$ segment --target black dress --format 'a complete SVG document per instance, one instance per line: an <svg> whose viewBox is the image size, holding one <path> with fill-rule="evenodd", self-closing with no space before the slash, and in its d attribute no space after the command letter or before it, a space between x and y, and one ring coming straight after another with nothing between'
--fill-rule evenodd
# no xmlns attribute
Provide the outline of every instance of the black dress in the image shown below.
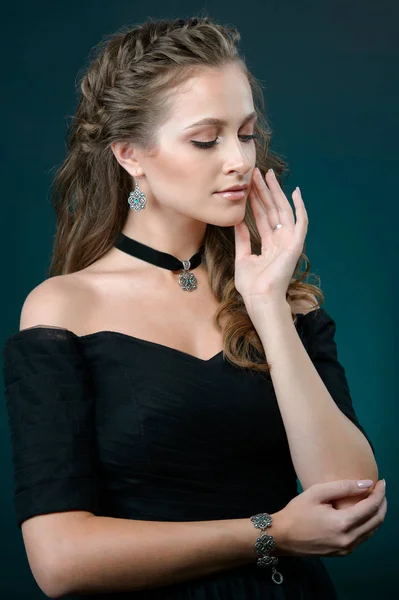
<svg viewBox="0 0 399 600"><path fill-rule="evenodd" d="M224 359L223 351L206 361L175 349L118 332L105 331L79 336L68 330L47 326L22 330L7 338L3 351L5 390L11 436L15 486L14 502L17 525L33 515L78 509L90 511L97 515L153 521L185 521L248 518L257 512L277 512L299 493L284 426L270 378L250 370L237 368ZM150 590L88 595L90 599L132 598L210 600L321 600L333 600L337 595L321 558L279 556L278 568L285 578L281 586L272 582L270 568L258 568L255 563L197 579ZM339 408L370 440L357 420L343 366L339 363L334 339L335 321L322 309L297 317L297 331L318 372Z"/></svg>

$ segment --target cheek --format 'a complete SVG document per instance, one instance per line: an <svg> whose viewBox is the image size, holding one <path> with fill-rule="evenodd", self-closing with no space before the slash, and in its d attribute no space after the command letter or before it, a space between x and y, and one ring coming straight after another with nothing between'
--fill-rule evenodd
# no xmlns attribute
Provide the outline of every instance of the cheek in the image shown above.
<svg viewBox="0 0 399 600"><path fill-rule="evenodd" d="M180 191L188 186L192 187L195 182L199 182L206 178L206 171L212 170L212 163L209 159L205 160L206 151L202 157L200 151L196 152L189 148L184 150L180 150L173 152L163 153L162 157L158 157L156 161L156 168L153 173L153 179L157 182L157 189L161 186L165 186L169 189L177 187Z"/></svg>
<svg viewBox="0 0 399 600"><path fill-rule="evenodd" d="M182 174L181 161L179 157L171 153L162 152L162 154L158 154L156 158L148 164L146 165L148 178L151 183L151 187L154 194L157 195L161 193L165 194L166 190L168 190L181 179Z"/></svg>

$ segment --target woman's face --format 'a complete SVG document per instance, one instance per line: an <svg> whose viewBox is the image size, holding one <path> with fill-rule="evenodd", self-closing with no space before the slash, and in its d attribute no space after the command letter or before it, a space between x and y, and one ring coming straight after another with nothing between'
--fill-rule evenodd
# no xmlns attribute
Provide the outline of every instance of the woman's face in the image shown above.
<svg viewBox="0 0 399 600"><path fill-rule="evenodd" d="M140 177L140 186L149 197L149 202L159 203L159 208L170 210L203 222L223 226L229 226L242 221L256 160L255 142L250 136L254 134L255 116L251 89L247 78L237 65L230 65L220 69L206 69L189 81L182 92L176 93L172 99L172 113L158 131L158 146L155 154L151 156L138 153L139 163L145 176ZM217 192L232 186L249 184L243 199L228 199ZM194 124L206 118L221 119L223 124Z"/></svg>

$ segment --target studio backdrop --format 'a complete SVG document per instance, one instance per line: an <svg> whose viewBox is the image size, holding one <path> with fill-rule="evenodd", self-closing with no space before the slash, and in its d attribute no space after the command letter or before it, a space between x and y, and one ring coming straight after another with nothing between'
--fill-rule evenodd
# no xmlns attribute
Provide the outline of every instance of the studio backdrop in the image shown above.
<svg viewBox="0 0 399 600"><path fill-rule="evenodd" d="M21 306L28 293L48 276L55 221L49 193L55 170L64 158L66 126L77 105L76 81L92 47L105 36L124 26L153 18L191 17L204 11L222 24L232 24L240 29L242 53L254 75L261 81L266 104L265 111L273 132L271 148L285 158L291 168L283 183L287 198L299 184L309 216L306 252L326 298L325 307L337 323L336 339L341 363L345 367L357 416L374 443L380 478L387 480L388 513L385 522L375 536L347 557L324 559L342 600L398 597L397 577L398 491L397 476L399 407L396 374L398 355L397 265L398 261L398 61L397 24L399 20L399 4L393 0L369 1L266 0L235 3L221 0L207 3L178 0L167 7L164 2L71 0L61 3L42 0L32 3L25 0L10 4L2 18L2 142L1 249L2 253L1 340L18 330ZM33 600L44 597L30 573L21 535L14 518L11 448L3 390L0 414L2 477L1 514L1 566L0 597L9 600Z"/></svg>

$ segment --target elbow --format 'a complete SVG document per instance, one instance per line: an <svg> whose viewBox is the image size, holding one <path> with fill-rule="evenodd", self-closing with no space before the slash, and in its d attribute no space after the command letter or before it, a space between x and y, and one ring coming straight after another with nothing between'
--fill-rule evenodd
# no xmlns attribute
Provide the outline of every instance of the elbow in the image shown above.
<svg viewBox="0 0 399 600"><path fill-rule="evenodd" d="M347 469L340 472L331 473L330 475L323 479L323 481L335 481L339 480L348 479L355 481L362 480L369 480L373 481L373 486L367 490L369 491L372 490L376 484L378 480L379 474L377 465L374 459L371 459L362 465L358 465L358 467L353 466Z"/></svg>
<svg viewBox="0 0 399 600"><path fill-rule="evenodd" d="M30 544L27 551L28 560L32 574L37 584L45 596L52 599L62 598L70 593L69 588L70 584L66 570L67 563L65 553L55 552L53 548L45 553L32 552L33 545Z"/></svg>
<svg viewBox="0 0 399 600"><path fill-rule="evenodd" d="M355 473L356 480L362 480L369 479L373 481L374 485L378 482L379 472L377 464L373 452L367 441L369 452L363 456L365 457L358 466L357 468L353 468L353 472Z"/></svg>
<svg viewBox="0 0 399 600"><path fill-rule="evenodd" d="M333 500L332 505L336 510L349 508L366 498L373 491L375 486L378 481L379 474L377 465L374 460L374 464L358 470L358 475L357 473L350 477L340 477L330 478L329 481L341 479L365 480L368 479L373 481L373 485L359 494L349 496L345 496Z"/></svg>
<svg viewBox="0 0 399 600"><path fill-rule="evenodd" d="M379 479L379 473L377 464L374 459L373 462L373 463L369 470L369 476L365 478L370 479L374 482L374 484L373 488L378 481Z"/></svg>
<svg viewBox="0 0 399 600"><path fill-rule="evenodd" d="M55 599L64 597L68 592L66 584L65 561L58 553L50 550L50 543L46 549L41 543L41 539L37 537L30 539L25 545L29 566L35 582L46 597ZM25 540L28 534L25 531Z"/></svg>
<svg viewBox="0 0 399 600"><path fill-rule="evenodd" d="M62 598L66 594L60 588L57 578L54 573L52 566L46 565L41 568L40 571L31 569L34 578L38 586L45 596L52 599Z"/></svg>
<svg viewBox="0 0 399 600"><path fill-rule="evenodd" d="M42 572L42 578L35 577L36 581L38 584L41 590L48 598L55 599L66 597L69 591L65 589L65 585L62 583L63 579L59 574L60 573L60 569L59 565L55 564L54 565L55 561L52 561L52 564L47 566L45 570L45 576Z"/></svg>
<svg viewBox="0 0 399 600"><path fill-rule="evenodd" d="M67 597L69 598L70 594L74 593L72 579L72 572L71 565L72 561L68 561L65 554L61 559L59 555L55 555L52 563L48 568L48 576L46 580L46 585L41 588L48 598L55 599Z"/></svg>
<svg viewBox="0 0 399 600"><path fill-rule="evenodd" d="M58 572L55 555L43 547L39 538L31 539L26 543L27 534L22 527L23 536L25 533L25 548L30 569L33 577L36 583L45 596L49 598L59 598L63 596L58 583L59 579L56 574Z"/></svg>
<svg viewBox="0 0 399 600"><path fill-rule="evenodd" d="M333 482L331 481L350 480L355 481L368 479L373 481L373 486L367 490L368 492L372 490L378 481L379 473L377 464L373 457L371 457L356 466L350 463L344 468L334 471L325 471L323 474L319 473L317 477L312 477L299 478L303 491L315 484Z"/></svg>
<svg viewBox="0 0 399 600"><path fill-rule="evenodd" d="M80 560L82 544L82 531L86 520L94 515L86 511L72 510L74 511L59 511L55 513L46 513L34 516L26 520L21 527L30 569L36 582L43 593L49 598L62 598L71 594L71 590L76 570L76 563Z"/></svg>

